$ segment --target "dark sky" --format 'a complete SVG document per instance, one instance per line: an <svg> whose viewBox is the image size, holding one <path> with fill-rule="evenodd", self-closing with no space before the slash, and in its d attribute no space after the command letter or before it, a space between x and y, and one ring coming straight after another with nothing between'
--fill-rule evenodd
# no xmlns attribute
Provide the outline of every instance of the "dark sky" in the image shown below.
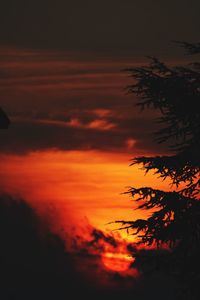
<svg viewBox="0 0 200 300"><path fill-rule="evenodd" d="M145 61L144 56L149 55L164 57L164 61L176 63L184 51L170 42L174 40L193 42L199 42L200 13L200 1L195 0L185 1L109 0L94 1L90 0L75 0L71 1L63 0L37 0L33 1L21 0L8 0L1 2L0 15L1 24L0 29L0 103L11 118L13 124L0 147L0 151L15 151L19 153L39 149L57 148L63 150L80 149L97 149L113 151L137 150L141 153L150 152L155 148L155 142L152 142L153 123L148 114L138 114L138 110L134 109L135 98L125 96L125 87L132 82L128 79L128 74L122 74L121 70L127 67L139 65Z"/></svg>
<svg viewBox="0 0 200 300"><path fill-rule="evenodd" d="M199 41L199 36L200 20L199 16L200 8L200 2L197 0L186 1L186 0L162 1L158 0L151 1L145 0L103 0L99 1L89 0L56 0L37 0L33 1L21 0L5 0L1 2L0 15L1 24L0 29L0 40L2 44L6 44L10 43L20 46L26 46L40 48L58 48L82 51L101 51L115 55L126 53L130 53L134 55L150 55L165 54L170 55L170 51L174 51L168 45L171 40L182 40L190 42L195 42Z"/></svg>
<svg viewBox="0 0 200 300"><path fill-rule="evenodd" d="M139 113L139 109L135 108L136 98L132 95L127 95L124 87L133 82L125 72L121 72L122 69L140 63L120 58L102 59L82 58L80 53L71 56L68 52L44 50L23 50L1 49L0 54L1 71L0 76L0 103L11 119L9 130L1 133L4 142L0 146L0 152L24 153L32 151L52 149L69 150L94 150L129 152L133 151L141 153L154 151L155 143L152 136L155 126L152 120L152 113L147 112Z"/></svg>

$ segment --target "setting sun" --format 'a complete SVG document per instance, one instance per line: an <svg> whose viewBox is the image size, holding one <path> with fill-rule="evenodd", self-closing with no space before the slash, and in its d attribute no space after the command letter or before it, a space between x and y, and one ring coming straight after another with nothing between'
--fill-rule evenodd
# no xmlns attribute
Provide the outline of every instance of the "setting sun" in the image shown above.
<svg viewBox="0 0 200 300"><path fill-rule="evenodd" d="M112 271L121 273L127 271L129 268L130 264L134 262L134 258L127 254L123 253L119 253L105 252L107 253L102 254L102 261L106 268L107 268Z"/></svg>

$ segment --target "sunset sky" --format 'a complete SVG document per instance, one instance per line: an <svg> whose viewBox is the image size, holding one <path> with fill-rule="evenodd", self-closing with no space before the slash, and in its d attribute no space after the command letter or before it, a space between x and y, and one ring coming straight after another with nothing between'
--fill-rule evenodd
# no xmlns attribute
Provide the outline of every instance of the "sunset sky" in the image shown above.
<svg viewBox="0 0 200 300"><path fill-rule="evenodd" d="M0 105L7 113L11 121L10 129L0 132L1 139L0 148L0 190L25 200L44 216L48 216L56 230L70 231L74 226L83 227L89 225L108 233L112 226L107 223L117 220L138 218L144 216L144 212L134 211L135 205L127 195L121 195L131 186L151 186L168 189L168 184L156 179L151 174L144 177L143 171L129 165L134 156L166 153L167 149L155 143L153 136L156 126L154 119L158 115L153 111L141 112L135 106L136 100L134 96L126 94L125 87L133 82L122 69L138 66L147 62L146 55L155 55L170 63L177 63L185 59L181 49L176 48L171 41L178 40L192 42L198 41L200 24L199 12L200 8L199 1L134 1L128 0L76 1L52 0L36 1L17 0L19 1L3 1L0 12ZM122 237L127 238L125 232Z"/></svg>
<svg viewBox="0 0 200 300"><path fill-rule="evenodd" d="M134 107L135 102L132 95L126 95L125 88L132 81L121 70L129 66L138 64L124 58L120 60L98 59L81 58L75 53L49 51L9 49L1 49L2 70L1 86L2 104L11 119L12 124L8 131L1 132L3 142L0 146L2 159L0 171L2 175L0 184L7 192L11 191L26 199L31 198L33 204L44 200L60 207L61 203L67 210L67 214L86 219L94 225L104 229L106 223L117 219L132 218L133 214L133 204L127 196L120 195L127 190L127 186L144 184L148 179L135 167L129 167L131 160L135 155L151 154L162 152L162 147L158 148L152 138L152 134L155 127L153 121L154 113L139 113L138 109Z"/></svg>

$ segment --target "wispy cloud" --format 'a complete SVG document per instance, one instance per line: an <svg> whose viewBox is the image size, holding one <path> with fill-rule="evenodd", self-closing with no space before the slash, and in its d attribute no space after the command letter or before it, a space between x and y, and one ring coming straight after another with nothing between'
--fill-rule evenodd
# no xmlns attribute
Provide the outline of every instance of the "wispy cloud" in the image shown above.
<svg viewBox="0 0 200 300"><path fill-rule="evenodd" d="M4 136L0 147L0 151L22 153L46 149L74 150L83 149L97 149L109 151L119 151L152 152L155 148L155 143L151 141L155 125L152 121L154 114L140 114L134 105L135 101L133 96L125 94L125 87L132 81L121 70L128 66L137 65L137 63L128 59L113 59L111 63L107 57L94 59L87 57L83 58L79 53L74 54L61 51L45 51L18 49L1 49L0 58L2 65L0 77L1 106L5 107L12 121L12 125L9 130Z"/></svg>

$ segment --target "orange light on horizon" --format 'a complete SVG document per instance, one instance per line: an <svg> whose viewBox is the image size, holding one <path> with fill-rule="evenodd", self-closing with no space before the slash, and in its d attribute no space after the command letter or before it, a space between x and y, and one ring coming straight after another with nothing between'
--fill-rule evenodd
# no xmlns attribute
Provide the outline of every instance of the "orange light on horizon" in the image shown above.
<svg viewBox="0 0 200 300"><path fill-rule="evenodd" d="M129 196L121 194L126 191L128 186L159 186L167 184L161 182L151 175L144 176L143 171L135 166L129 167L131 156L123 153L113 153L97 151L50 151L40 152L38 151L24 156L8 155L1 156L1 165L0 174L1 178L0 187L1 191L16 195L24 199L35 208L45 212L50 210L57 213L55 222L63 228L69 229L69 222L73 226L81 223L85 218L93 226L104 231L115 230L118 226L105 224L118 220L131 220L145 216L146 212L135 210L136 204ZM127 232L122 232L123 237L127 237Z"/></svg>
<svg viewBox="0 0 200 300"><path fill-rule="evenodd" d="M135 259L129 255L125 253L118 253L110 252L106 252L102 254L102 261L105 267L112 271L122 273L120 272L124 272L128 270L131 263L133 263Z"/></svg>

